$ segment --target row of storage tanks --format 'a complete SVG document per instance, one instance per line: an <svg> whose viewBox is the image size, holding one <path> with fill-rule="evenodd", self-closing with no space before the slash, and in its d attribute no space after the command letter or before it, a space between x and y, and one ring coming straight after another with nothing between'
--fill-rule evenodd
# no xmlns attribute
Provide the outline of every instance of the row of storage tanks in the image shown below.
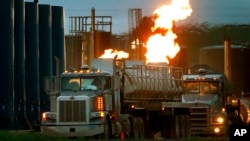
<svg viewBox="0 0 250 141"><path fill-rule="evenodd" d="M39 4L36 2L26 2L23 0L0 0L0 64L1 68L0 83L0 130L28 129L38 127L42 112L50 110L50 103L49 98L44 89L44 77L56 75L58 71L62 72L65 66L64 49L64 9L60 6L53 6L45 4ZM55 58L59 59L60 61L59 65L56 65ZM59 66L57 70L54 66Z"/></svg>

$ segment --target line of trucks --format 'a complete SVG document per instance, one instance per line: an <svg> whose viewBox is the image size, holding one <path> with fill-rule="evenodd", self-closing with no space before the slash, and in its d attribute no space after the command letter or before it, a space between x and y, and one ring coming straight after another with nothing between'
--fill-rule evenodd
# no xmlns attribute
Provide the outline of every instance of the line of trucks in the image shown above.
<svg viewBox="0 0 250 141"><path fill-rule="evenodd" d="M228 82L223 74L214 73L204 66L200 65L195 65L190 67L184 72L182 68L169 66L164 63L150 63L146 64L142 61L138 60L124 60L99 58L92 60L91 67L84 65L80 71L73 70L63 72L60 77L48 78L46 91L50 95L51 103L51 110L42 114L41 132L46 133L71 137L86 136L91 136L103 138L118 138L122 136L126 138L183 138L195 135L227 135L230 124L245 123L250 123L249 101L234 99L227 90ZM51 81L54 86L49 86Z"/></svg>

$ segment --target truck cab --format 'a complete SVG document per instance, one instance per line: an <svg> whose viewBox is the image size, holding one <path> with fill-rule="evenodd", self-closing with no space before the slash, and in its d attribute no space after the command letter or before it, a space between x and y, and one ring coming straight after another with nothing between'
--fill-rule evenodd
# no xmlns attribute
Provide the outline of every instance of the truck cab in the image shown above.
<svg viewBox="0 0 250 141"><path fill-rule="evenodd" d="M99 69L84 69L79 71L66 71L61 74L59 83L60 89L59 95L56 99L56 112L51 112L53 111L43 113L42 117L41 130L42 132L52 134L71 137L82 136L87 136L104 135L109 132L107 127L109 123L110 114L112 110L112 73L103 72Z"/></svg>
<svg viewBox="0 0 250 141"><path fill-rule="evenodd" d="M191 66L183 76L184 93L182 96L182 103L190 103L190 111L191 133L194 134L212 134L219 135L227 133L227 129L228 125L227 120L227 115L224 109L225 88L225 78L223 74L217 73L212 72L208 66L204 65L200 65L196 66Z"/></svg>

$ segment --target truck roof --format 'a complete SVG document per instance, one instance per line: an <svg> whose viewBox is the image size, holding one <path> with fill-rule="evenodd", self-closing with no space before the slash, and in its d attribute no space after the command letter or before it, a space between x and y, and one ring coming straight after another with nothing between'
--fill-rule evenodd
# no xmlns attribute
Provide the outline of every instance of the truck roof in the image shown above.
<svg viewBox="0 0 250 141"><path fill-rule="evenodd" d="M110 73L104 72L90 72L86 73L78 72L65 72L61 74L61 77L88 77L103 76L110 76Z"/></svg>
<svg viewBox="0 0 250 141"><path fill-rule="evenodd" d="M198 81L196 80L203 81L223 81L224 79L224 75L222 74L206 74L202 75L196 74L186 74L184 75L183 76L183 81Z"/></svg>

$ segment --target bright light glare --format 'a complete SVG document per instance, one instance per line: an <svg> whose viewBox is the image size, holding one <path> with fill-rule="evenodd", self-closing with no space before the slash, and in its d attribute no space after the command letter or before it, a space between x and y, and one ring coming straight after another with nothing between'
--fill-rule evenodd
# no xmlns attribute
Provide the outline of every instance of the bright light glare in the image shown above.
<svg viewBox="0 0 250 141"><path fill-rule="evenodd" d="M216 127L214 130L215 133L219 133L220 131L220 129Z"/></svg>
<svg viewBox="0 0 250 141"><path fill-rule="evenodd" d="M224 121L225 120L221 117L218 117L217 120L218 123L223 123Z"/></svg>

